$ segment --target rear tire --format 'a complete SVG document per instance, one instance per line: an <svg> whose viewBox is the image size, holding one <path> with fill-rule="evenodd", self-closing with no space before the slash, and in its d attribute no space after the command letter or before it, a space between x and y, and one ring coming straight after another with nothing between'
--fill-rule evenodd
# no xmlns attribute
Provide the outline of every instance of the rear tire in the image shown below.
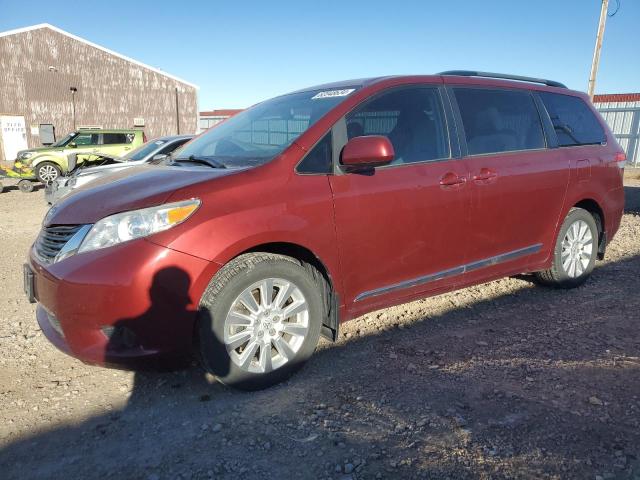
<svg viewBox="0 0 640 480"><path fill-rule="evenodd" d="M312 266L282 255L267 253L251 253L237 257L222 268L211 280L200 302L198 324L198 340L200 357L204 368L224 384L246 390L257 390L271 386L284 380L301 367L312 354L319 340L321 327L326 314L323 294L327 291L324 277Z"/></svg>
<svg viewBox="0 0 640 480"><path fill-rule="evenodd" d="M45 185L51 183L58 178L61 174L61 169L55 164L51 162L43 162L38 165L35 170L36 175L37 179Z"/></svg>
<svg viewBox="0 0 640 480"><path fill-rule="evenodd" d="M565 289L577 287L585 283L593 270L598 252L598 230L595 219L588 211L580 208L573 208L568 214L561 227L554 247L552 267L547 270L536 272L536 276L541 283L552 287Z"/></svg>

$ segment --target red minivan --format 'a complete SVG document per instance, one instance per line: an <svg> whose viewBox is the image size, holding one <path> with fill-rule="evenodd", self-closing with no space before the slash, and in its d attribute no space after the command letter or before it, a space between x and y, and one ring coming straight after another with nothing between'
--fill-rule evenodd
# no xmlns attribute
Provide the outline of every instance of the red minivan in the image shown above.
<svg viewBox="0 0 640 480"><path fill-rule="evenodd" d="M139 367L198 354L205 369L225 383L244 389L262 388L284 379L311 356L321 335L336 340L341 322L377 309L523 272L535 272L542 283L568 289L583 284L619 227L624 203L622 180L625 155L586 96L549 80L454 70L431 76L388 77L341 82L302 90L259 103L186 144L167 167L136 167L80 189L49 210L25 268L25 290L31 301L37 301L37 319L45 335L61 350L88 363Z"/></svg>

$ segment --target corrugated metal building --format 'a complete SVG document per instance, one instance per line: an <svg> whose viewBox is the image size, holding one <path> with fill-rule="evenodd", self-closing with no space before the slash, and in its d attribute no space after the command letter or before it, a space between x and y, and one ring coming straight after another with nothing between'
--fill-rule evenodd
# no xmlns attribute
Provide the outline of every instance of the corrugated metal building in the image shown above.
<svg viewBox="0 0 640 480"><path fill-rule="evenodd" d="M640 93L631 93L629 94L606 94L594 96L594 104L597 109L602 115L610 127L620 144L627 154L627 160L630 165L640 166Z"/></svg>
<svg viewBox="0 0 640 480"><path fill-rule="evenodd" d="M57 139L79 127L122 128L142 128L148 138L177 133L196 133L198 127L197 86L154 68L85 40L48 24L34 26L0 33L0 143L0 160L14 160L7 157L7 151L12 152L19 146L33 148L41 145L40 126L53 125Z"/></svg>

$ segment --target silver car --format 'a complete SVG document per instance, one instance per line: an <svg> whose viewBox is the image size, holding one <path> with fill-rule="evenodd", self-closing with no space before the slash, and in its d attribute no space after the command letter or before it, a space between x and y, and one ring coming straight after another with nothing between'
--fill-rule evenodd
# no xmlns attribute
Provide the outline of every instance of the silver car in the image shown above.
<svg viewBox="0 0 640 480"><path fill-rule="evenodd" d="M72 171L68 176L60 176L45 188L45 199L50 206L76 189L104 176L109 175L127 168L146 163L157 163L163 161L168 155L194 137L193 135L163 136L152 140L123 156L112 160L108 164L85 168L81 166Z"/></svg>

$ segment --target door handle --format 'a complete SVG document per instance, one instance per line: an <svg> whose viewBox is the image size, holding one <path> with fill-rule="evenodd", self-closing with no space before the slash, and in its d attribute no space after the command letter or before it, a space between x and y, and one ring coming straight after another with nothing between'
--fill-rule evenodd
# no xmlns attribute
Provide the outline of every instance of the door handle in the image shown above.
<svg viewBox="0 0 640 480"><path fill-rule="evenodd" d="M497 178L497 173L490 169L486 168L482 168L479 173L473 177L473 180L477 182L487 182L493 180Z"/></svg>
<svg viewBox="0 0 640 480"><path fill-rule="evenodd" d="M467 180L465 176L459 176L457 173L449 172L442 176L439 182L441 186L446 187L452 187L461 185L465 184Z"/></svg>

